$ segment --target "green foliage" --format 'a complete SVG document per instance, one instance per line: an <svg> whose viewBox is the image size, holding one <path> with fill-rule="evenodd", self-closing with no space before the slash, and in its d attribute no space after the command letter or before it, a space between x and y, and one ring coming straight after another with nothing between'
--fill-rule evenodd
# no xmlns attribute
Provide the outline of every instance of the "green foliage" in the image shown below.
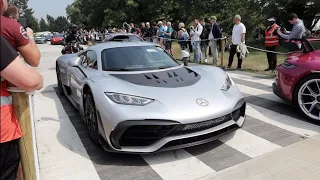
<svg viewBox="0 0 320 180"><path fill-rule="evenodd" d="M40 32L41 31L48 31L49 29L49 28L46 22L42 17L39 23Z"/></svg>
<svg viewBox="0 0 320 180"><path fill-rule="evenodd" d="M53 32L61 32L67 29L64 29L67 27L69 23L66 17L62 16L57 16L59 17L55 18L49 15L48 14L46 18L47 20L47 24L43 19L44 23L46 23L45 27L47 27L47 30Z"/></svg>
<svg viewBox="0 0 320 180"><path fill-rule="evenodd" d="M297 13L300 18L303 19L308 29L312 29L315 24L313 20L320 16L316 16L320 8L320 0L227 0L164 0L160 1L156 0L102 0L75 0L73 4L69 5L66 9L68 15L68 19L79 26L85 25L91 27L107 27L112 26L121 27L123 22L132 22L136 23L150 21L155 21L167 19L173 22L183 22L188 25L196 18L208 18L213 15L217 16L219 22L225 33L230 34L232 29L234 15L239 14L243 17L243 22L247 27L249 35L256 27L266 28L266 18L272 16L277 17L278 21L284 25L289 27L286 17L287 13L293 12Z"/></svg>
<svg viewBox="0 0 320 180"><path fill-rule="evenodd" d="M38 21L33 15L34 11L33 13L33 10L28 8L28 9L25 10L25 12L24 16L26 17L27 21L27 23L28 27L29 27L35 31L39 31L39 26Z"/></svg>

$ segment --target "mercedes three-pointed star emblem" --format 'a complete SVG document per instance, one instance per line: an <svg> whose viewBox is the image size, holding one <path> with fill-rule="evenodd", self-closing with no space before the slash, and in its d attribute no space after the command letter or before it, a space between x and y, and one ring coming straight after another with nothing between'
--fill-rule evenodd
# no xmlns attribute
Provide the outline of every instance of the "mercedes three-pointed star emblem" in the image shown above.
<svg viewBox="0 0 320 180"><path fill-rule="evenodd" d="M198 105L199 104L201 106L205 107L209 105L209 102L207 100L200 98L199 97L196 101Z"/></svg>

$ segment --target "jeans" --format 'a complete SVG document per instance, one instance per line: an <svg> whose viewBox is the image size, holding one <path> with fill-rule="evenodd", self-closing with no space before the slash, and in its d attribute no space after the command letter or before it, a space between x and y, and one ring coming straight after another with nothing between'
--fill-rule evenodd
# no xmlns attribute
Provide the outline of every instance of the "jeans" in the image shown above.
<svg viewBox="0 0 320 180"><path fill-rule="evenodd" d="M241 69L242 61L240 54L240 53L237 52L237 46L239 45L234 45L232 44L230 49L230 53L228 67L230 68L232 65L234 59L234 55L237 54L238 60L238 64L237 68Z"/></svg>
<svg viewBox="0 0 320 180"><path fill-rule="evenodd" d="M201 55L200 59L203 60L203 58L206 59L208 59L208 49L209 45L208 47L208 42L203 41L200 43L201 49L201 54L199 55Z"/></svg>
<svg viewBox="0 0 320 180"><path fill-rule="evenodd" d="M200 57L199 54L200 56L200 41L195 41L193 45L194 55L194 62L198 62Z"/></svg>

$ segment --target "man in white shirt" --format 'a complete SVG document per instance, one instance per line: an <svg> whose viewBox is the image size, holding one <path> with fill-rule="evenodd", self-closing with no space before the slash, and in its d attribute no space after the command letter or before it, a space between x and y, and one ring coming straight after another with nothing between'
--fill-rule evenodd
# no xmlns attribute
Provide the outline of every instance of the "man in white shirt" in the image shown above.
<svg viewBox="0 0 320 180"><path fill-rule="evenodd" d="M230 52L228 68L231 68L233 61L234 55L237 54L238 60L238 64L237 69L241 69L242 61L242 60L240 52L237 52L237 46L242 43L245 43L245 39L246 29L245 25L242 23L241 22L241 17L240 15L236 15L234 18L234 22L235 24L233 28L232 35L232 44L230 48Z"/></svg>
<svg viewBox="0 0 320 180"><path fill-rule="evenodd" d="M193 43L194 55L194 60L192 60L196 63L198 63L200 56L201 51L200 46L200 35L201 35L203 30L203 26L200 24L198 19L195 19L194 21L194 25L195 29L194 30L194 34L192 35L192 39L191 39Z"/></svg>

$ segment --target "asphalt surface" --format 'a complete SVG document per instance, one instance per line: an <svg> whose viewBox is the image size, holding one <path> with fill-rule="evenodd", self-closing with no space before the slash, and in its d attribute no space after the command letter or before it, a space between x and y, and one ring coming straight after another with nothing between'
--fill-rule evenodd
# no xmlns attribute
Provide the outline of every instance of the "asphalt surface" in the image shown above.
<svg viewBox="0 0 320 180"><path fill-rule="evenodd" d="M238 86L247 100L247 118L243 128L210 143L189 148L148 155L132 155L109 153L104 151L90 140L87 130L77 111L66 98L56 93L55 60L60 54L61 46L53 46L45 44L39 46L42 53L42 58L39 70L45 78L45 88L36 94L35 98L37 141L40 165L40 171L42 179L74 179L85 180L89 179L116 180L174 180L178 179L187 180L206 178L211 179L220 178L236 167L239 170L249 163L253 163L266 156L276 157L280 160L277 156L272 154L283 152L279 157L286 157L287 151L293 151L296 145L318 136L320 129L319 125L311 123L298 113L296 109L286 104L272 93L272 86L273 78L260 75L236 71L227 72ZM268 176L256 176L263 173L268 169L251 172L249 165L241 170L242 176L228 176L234 179L278 179L284 179L290 175L289 166L281 171L289 174L284 174L268 171ZM251 165L255 167L266 166L266 160ZM318 179L319 173L304 179ZM320 172L317 165L314 171ZM292 179L300 179L298 175Z"/></svg>

